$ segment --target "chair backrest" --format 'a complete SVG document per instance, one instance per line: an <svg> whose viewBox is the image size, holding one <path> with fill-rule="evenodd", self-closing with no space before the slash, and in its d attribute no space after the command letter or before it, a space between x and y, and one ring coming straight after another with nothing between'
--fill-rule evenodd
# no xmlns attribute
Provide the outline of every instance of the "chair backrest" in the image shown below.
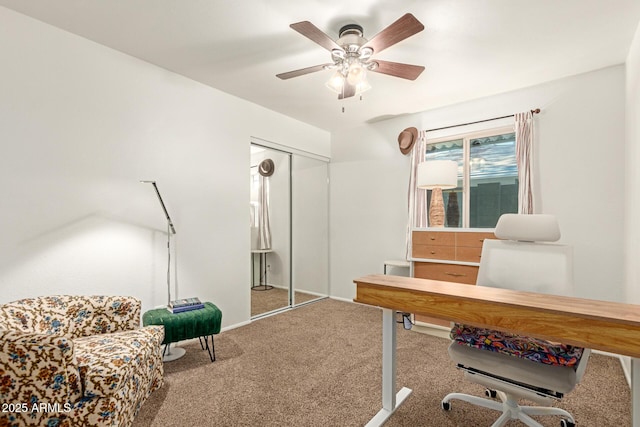
<svg viewBox="0 0 640 427"><path fill-rule="evenodd" d="M554 216L538 214L526 215L506 214L501 216L495 230L496 237L505 240L488 239L484 241L480 265L476 285L486 286L558 295L571 295L573 287L573 273L572 250L571 246L549 243L561 238L557 220Z"/></svg>

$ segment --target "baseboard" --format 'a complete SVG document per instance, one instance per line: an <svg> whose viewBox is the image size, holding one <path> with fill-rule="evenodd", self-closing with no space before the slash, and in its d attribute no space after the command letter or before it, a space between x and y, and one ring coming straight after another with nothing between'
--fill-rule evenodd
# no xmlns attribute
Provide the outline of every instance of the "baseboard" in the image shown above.
<svg viewBox="0 0 640 427"><path fill-rule="evenodd" d="M610 357L618 358L621 364L621 367L628 385L631 387L631 359L630 357L604 351L596 350L592 350L593 353L602 355Z"/></svg>
<svg viewBox="0 0 640 427"><path fill-rule="evenodd" d="M631 389L631 358L627 356L619 356L624 374L628 384Z"/></svg>
<svg viewBox="0 0 640 427"><path fill-rule="evenodd" d="M430 324L416 321L411 329L417 332L426 334L442 338L450 339L450 333L451 329L443 326Z"/></svg>
<svg viewBox="0 0 640 427"><path fill-rule="evenodd" d="M329 296L329 298L335 300L345 302L354 303L353 299L339 297L333 296Z"/></svg>
<svg viewBox="0 0 640 427"><path fill-rule="evenodd" d="M248 325L251 323L250 319L249 321L245 321L221 328L221 332L223 332L234 329L244 326Z"/></svg>
<svg viewBox="0 0 640 427"><path fill-rule="evenodd" d="M299 292L315 296L322 297L328 297L328 295L326 293L322 293L311 291L306 290L302 289L294 289L294 292Z"/></svg>

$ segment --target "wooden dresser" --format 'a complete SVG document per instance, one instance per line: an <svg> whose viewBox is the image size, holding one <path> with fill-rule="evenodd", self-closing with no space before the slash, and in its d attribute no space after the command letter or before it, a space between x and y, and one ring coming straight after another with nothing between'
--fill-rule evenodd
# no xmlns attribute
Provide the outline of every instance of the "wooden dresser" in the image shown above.
<svg viewBox="0 0 640 427"><path fill-rule="evenodd" d="M496 239L492 229L444 229L421 229L412 231L412 249L413 277L431 279L475 285L477 277L483 242L486 239ZM450 322L416 314L415 320L424 323L448 327Z"/></svg>

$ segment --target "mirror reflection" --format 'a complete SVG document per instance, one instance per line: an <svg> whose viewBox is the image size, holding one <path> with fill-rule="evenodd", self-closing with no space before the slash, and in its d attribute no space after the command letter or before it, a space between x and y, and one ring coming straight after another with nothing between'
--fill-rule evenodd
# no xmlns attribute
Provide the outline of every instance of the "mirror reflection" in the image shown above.
<svg viewBox="0 0 640 427"><path fill-rule="evenodd" d="M304 304L329 296L328 274L328 162L309 157L290 153L252 143L250 172L251 180L250 220L251 234L251 317L257 317L296 305Z"/></svg>
<svg viewBox="0 0 640 427"><path fill-rule="evenodd" d="M290 154L252 144L251 155L251 189L250 212L251 238L251 313L252 317L290 306L290 278L291 264L290 259L291 243L290 236L291 230L290 177Z"/></svg>

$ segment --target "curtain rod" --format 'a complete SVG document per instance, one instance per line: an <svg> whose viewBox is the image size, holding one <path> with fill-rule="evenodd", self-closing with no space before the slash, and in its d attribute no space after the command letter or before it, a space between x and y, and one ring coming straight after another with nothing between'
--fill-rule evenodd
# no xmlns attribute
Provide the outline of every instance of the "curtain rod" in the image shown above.
<svg viewBox="0 0 640 427"><path fill-rule="evenodd" d="M497 120L505 118L514 117L515 115L516 114L512 114L510 115L509 115L498 117L487 119L471 122L460 124L448 126L437 128L427 130L424 132L429 132L446 129L474 124L490 121ZM541 110L538 108L530 110L532 114L536 114L540 113Z"/></svg>

